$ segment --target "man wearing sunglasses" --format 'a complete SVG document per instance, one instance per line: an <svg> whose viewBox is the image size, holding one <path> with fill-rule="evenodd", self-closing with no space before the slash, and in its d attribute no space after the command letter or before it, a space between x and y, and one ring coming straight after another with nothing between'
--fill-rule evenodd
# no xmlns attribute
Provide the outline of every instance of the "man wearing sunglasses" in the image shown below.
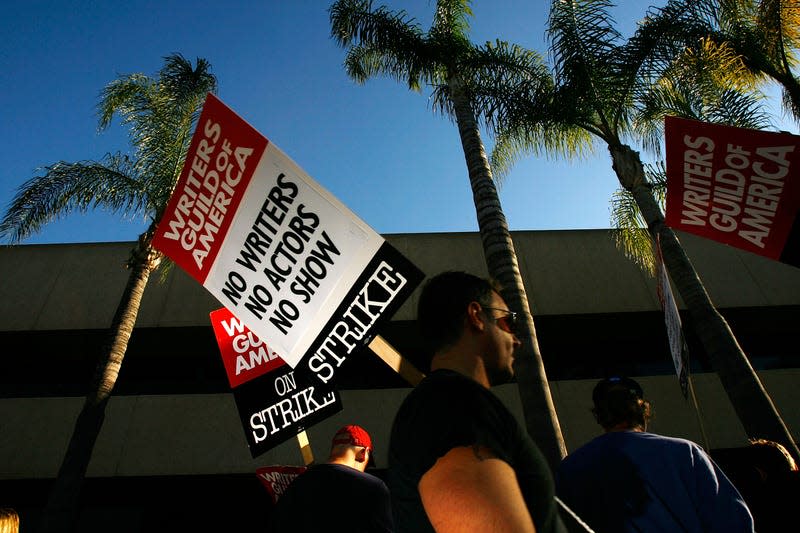
<svg viewBox="0 0 800 533"><path fill-rule="evenodd" d="M514 331L515 313L511 311L491 281L462 272L445 272L428 280L420 296L417 321L432 356L429 375L408 395L397 413L392 429L389 453L389 483L397 531L565 532L555 504L552 475L541 452L512 414L489 388L513 379L514 354L521 344Z"/></svg>

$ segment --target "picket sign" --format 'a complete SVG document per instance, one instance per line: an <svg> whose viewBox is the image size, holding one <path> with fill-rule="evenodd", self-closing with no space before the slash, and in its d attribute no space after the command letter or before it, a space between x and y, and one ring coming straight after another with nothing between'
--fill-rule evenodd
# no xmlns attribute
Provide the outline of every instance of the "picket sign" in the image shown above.
<svg viewBox="0 0 800 533"><path fill-rule="evenodd" d="M426 376L405 358L389 343L382 336L377 335L368 346L376 355L382 359L385 363L413 386L415 386ZM297 440L305 466L314 463L313 452L306 432L302 431L297 436Z"/></svg>
<svg viewBox="0 0 800 533"><path fill-rule="evenodd" d="M373 338L379 325L390 318L425 277L422 272L271 142L214 96L208 95L183 170L154 236L153 245L193 277L294 369L301 367L323 384L334 384L336 371L350 354Z"/></svg>
<svg viewBox="0 0 800 533"><path fill-rule="evenodd" d="M248 440L248 445L254 457L269 448L295 435L305 464L313 463L314 457L305 428L341 410L337 391L318 383L301 368L291 369L269 345L261 339L227 309L223 307L210 313L210 319L220 350L221 357ZM390 367L412 385L416 385L424 376L389 343L377 334L367 346ZM262 428L257 436L248 431L248 422L252 426L252 416L270 420L263 425L277 428L268 436ZM275 423L287 412L295 413L292 420ZM322 405L320 400L328 397L332 400Z"/></svg>
<svg viewBox="0 0 800 533"><path fill-rule="evenodd" d="M377 335L369 345L368 347L390 367L413 386L415 386L426 376L406 359L389 343L382 336ZM305 465L309 465L314 461L312 449L306 432L304 430L296 436Z"/></svg>
<svg viewBox="0 0 800 533"><path fill-rule="evenodd" d="M421 271L258 131L210 93L202 110L180 177L154 234L153 245L212 293L225 307L212 313L211 317L250 452L255 457L296 435L306 464L314 460L304 430L343 409L336 386L336 372L352 354L367 345L410 383L417 383L423 376L377 333L425 277Z"/></svg>
<svg viewBox="0 0 800 533"><path fill-rule="evenodd" d="M416 386L426 375L421 372L398 352L392 345L378 334L368 346L377 355L390 367L413 386ZM307 436L305 430L296 436L304 462L307 466L313 462L313 453Z"/></svg>

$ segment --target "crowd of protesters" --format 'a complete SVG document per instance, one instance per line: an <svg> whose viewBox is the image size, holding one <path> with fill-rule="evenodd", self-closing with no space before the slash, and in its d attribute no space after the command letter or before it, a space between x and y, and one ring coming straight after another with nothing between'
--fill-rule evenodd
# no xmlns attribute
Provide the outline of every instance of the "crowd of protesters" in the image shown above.
<svg viewBox="0 0 800 533"><path fill-rule="evenodd" d="M407 396L394 417L388 449L387 483L365 472L373 451L370 435L359 426L347 426L335 435L328 464L314 466L295 480L276 506L272 531L320 531L325 530L418 532L451 531L568 533L689 532L764 533L786 531L784 517L798 500L798 468L785 448L771 441L755 441L745 448L707 452L693 441L647 432L653 409L639 383L625 375L601 379L593 389L591 412L603 433L568 455L552 473L538 446L490 388L514 378L514 356L521 343L515 331L516 312L509 308L495 282L463 272L444 272L427 281L419 298L417 322L432 357L426 376Z"/></svg>

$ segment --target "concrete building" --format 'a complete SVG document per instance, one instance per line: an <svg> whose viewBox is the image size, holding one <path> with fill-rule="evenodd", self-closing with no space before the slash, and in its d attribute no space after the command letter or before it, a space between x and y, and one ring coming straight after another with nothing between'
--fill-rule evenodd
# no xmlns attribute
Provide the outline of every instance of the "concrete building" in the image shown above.
<svg viewBox="0 0 800 533"><path fill-rule="evenodd" d="M163 278L152 276L89 469L83 497L80 531L183 530L198 526L251 530L263 522L270 506L267 494L255 476L256 467L279 464L303 464L297 443L293 438L255 459L251 458L209 321L209 312L223 306L178 268ZM608 230L514 232L513 236L529 297L550 385L568 449L573 450L600 432L589 413L591 390L596 380L613 373L625 373L639 379L655 408L654 432L688 438L714 449L746 445L745 434L687 319L683 317L700 414L682 397L668 348L654 282L616 250ZM23 523L34 524L62 458L108 328L128 276L123 264L134 243L97 243L0 247L0 334L4 348L0 364L0 506L13 506L21 512ZM682 233L680 237L711 297L730 324L793 435L800 435L800 355L797 326L800 321L800 269ZM343 411L307 430L316 458L325 458L332 433L344 423L358 423L369 430L375 442L378 469L385 468L389 429L395 411L410 387L367 348L353 355L339 373ZM473 233L386 235L389 241L428 275L453 268L486 276L479 236ZM416 291L380 333L414 364L422 358L413 325ZM498 387L498 395L521 417L516 383Z"/></svg>

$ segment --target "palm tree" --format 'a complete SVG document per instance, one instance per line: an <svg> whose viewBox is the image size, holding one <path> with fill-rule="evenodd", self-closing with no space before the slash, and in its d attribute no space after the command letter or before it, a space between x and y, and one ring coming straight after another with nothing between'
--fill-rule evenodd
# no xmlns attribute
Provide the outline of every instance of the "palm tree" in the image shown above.
<svg viewBox="0 0 800 533"><path fill-rule="evenodd" d="M613 2L606 0L557 0L552 3L548 24L551 56L554 62L556 86L548 106L530 105L520 98L519 106L502 117L506 130L499 136L494 162L504 169L525 150L537 153L548 150L568 154L599 141L605 144L611 155L612 166L622 187L631 194L653 239L659 236L666 267L686 306L692 323L748 435L778 441L798 455L798 449L775 407L723 317L716 309L674 232L664 224L664 215L646 177L640 155L625 143L637 133L634 120L639 105L661 77L665 68L683 47L674 41L673 26L684 23L686 14L672 6L659 10L651 10L632 37L626 43L615 28L609 12Z"/></svg>
<svg viewBox="0 0 800 533"><path fill-rule="evenodd" d="M67 531L73 528L77 513L80 489L105 415L105 409L119 373L149 275L161 265L162 255L150 245L155 229L180 174L197 117L208 92L216 90L216 78L211 74L210 63L198 58L195 66L178 54L167 56L157 79L135 74L119 78L105 87L99 103L100 129L107 128L116 114L129 129L134 153L132 157L120 154L108 155L102 161L61 162L45 167L42 174L31 179L21 186L0 224L0 235L13 243L23 240L63 214L101 206L126 215L146 215L153 221L140 237L126 264L131 273L108 332L107 344L101 357L43 514L41 531Z"/></svg>
<svg viewBox="0 0 800 533"><path fill-rule="evenodd" d="M800 46L800 0L670 0L669 6L684 11L685 16L684 23L674 28L687 46L696 46L699 39L708 39L718 46L730 49L742 62L745 69L751 77L758 81L773 80L783 88L784 109L800 122L800 82L793 72L799 60L798 53Z"/></svg>
<svg viewBox="0 0 800 533"><path fill-rule="evenodd" d="M433 87L433 101L436 108L454 119L458 129L467 165L488 272L504 286L503 295L510 307L520 311L525 318L520 335L524 346L516 361L516 373L528 432L534 435L551 465L556 466L566 452L540 353L526 293L521 277L514 248L481 137L478 110L494 97L503 97L492 92L504 85L491 83L501 78L508 86L523 86L534 93L545 90L551 83L551 78L541 59L536 54L503 42L477 47L468 40L469 0L438 0L431 28L426 34L402 11L395 13L383 7L373 8L371 0L338 0L330 9L332 36L347 52L345 68L349 76L361 84L375 75L385 75L407 84L410 89L420 91L422 83Z"/></svg>

